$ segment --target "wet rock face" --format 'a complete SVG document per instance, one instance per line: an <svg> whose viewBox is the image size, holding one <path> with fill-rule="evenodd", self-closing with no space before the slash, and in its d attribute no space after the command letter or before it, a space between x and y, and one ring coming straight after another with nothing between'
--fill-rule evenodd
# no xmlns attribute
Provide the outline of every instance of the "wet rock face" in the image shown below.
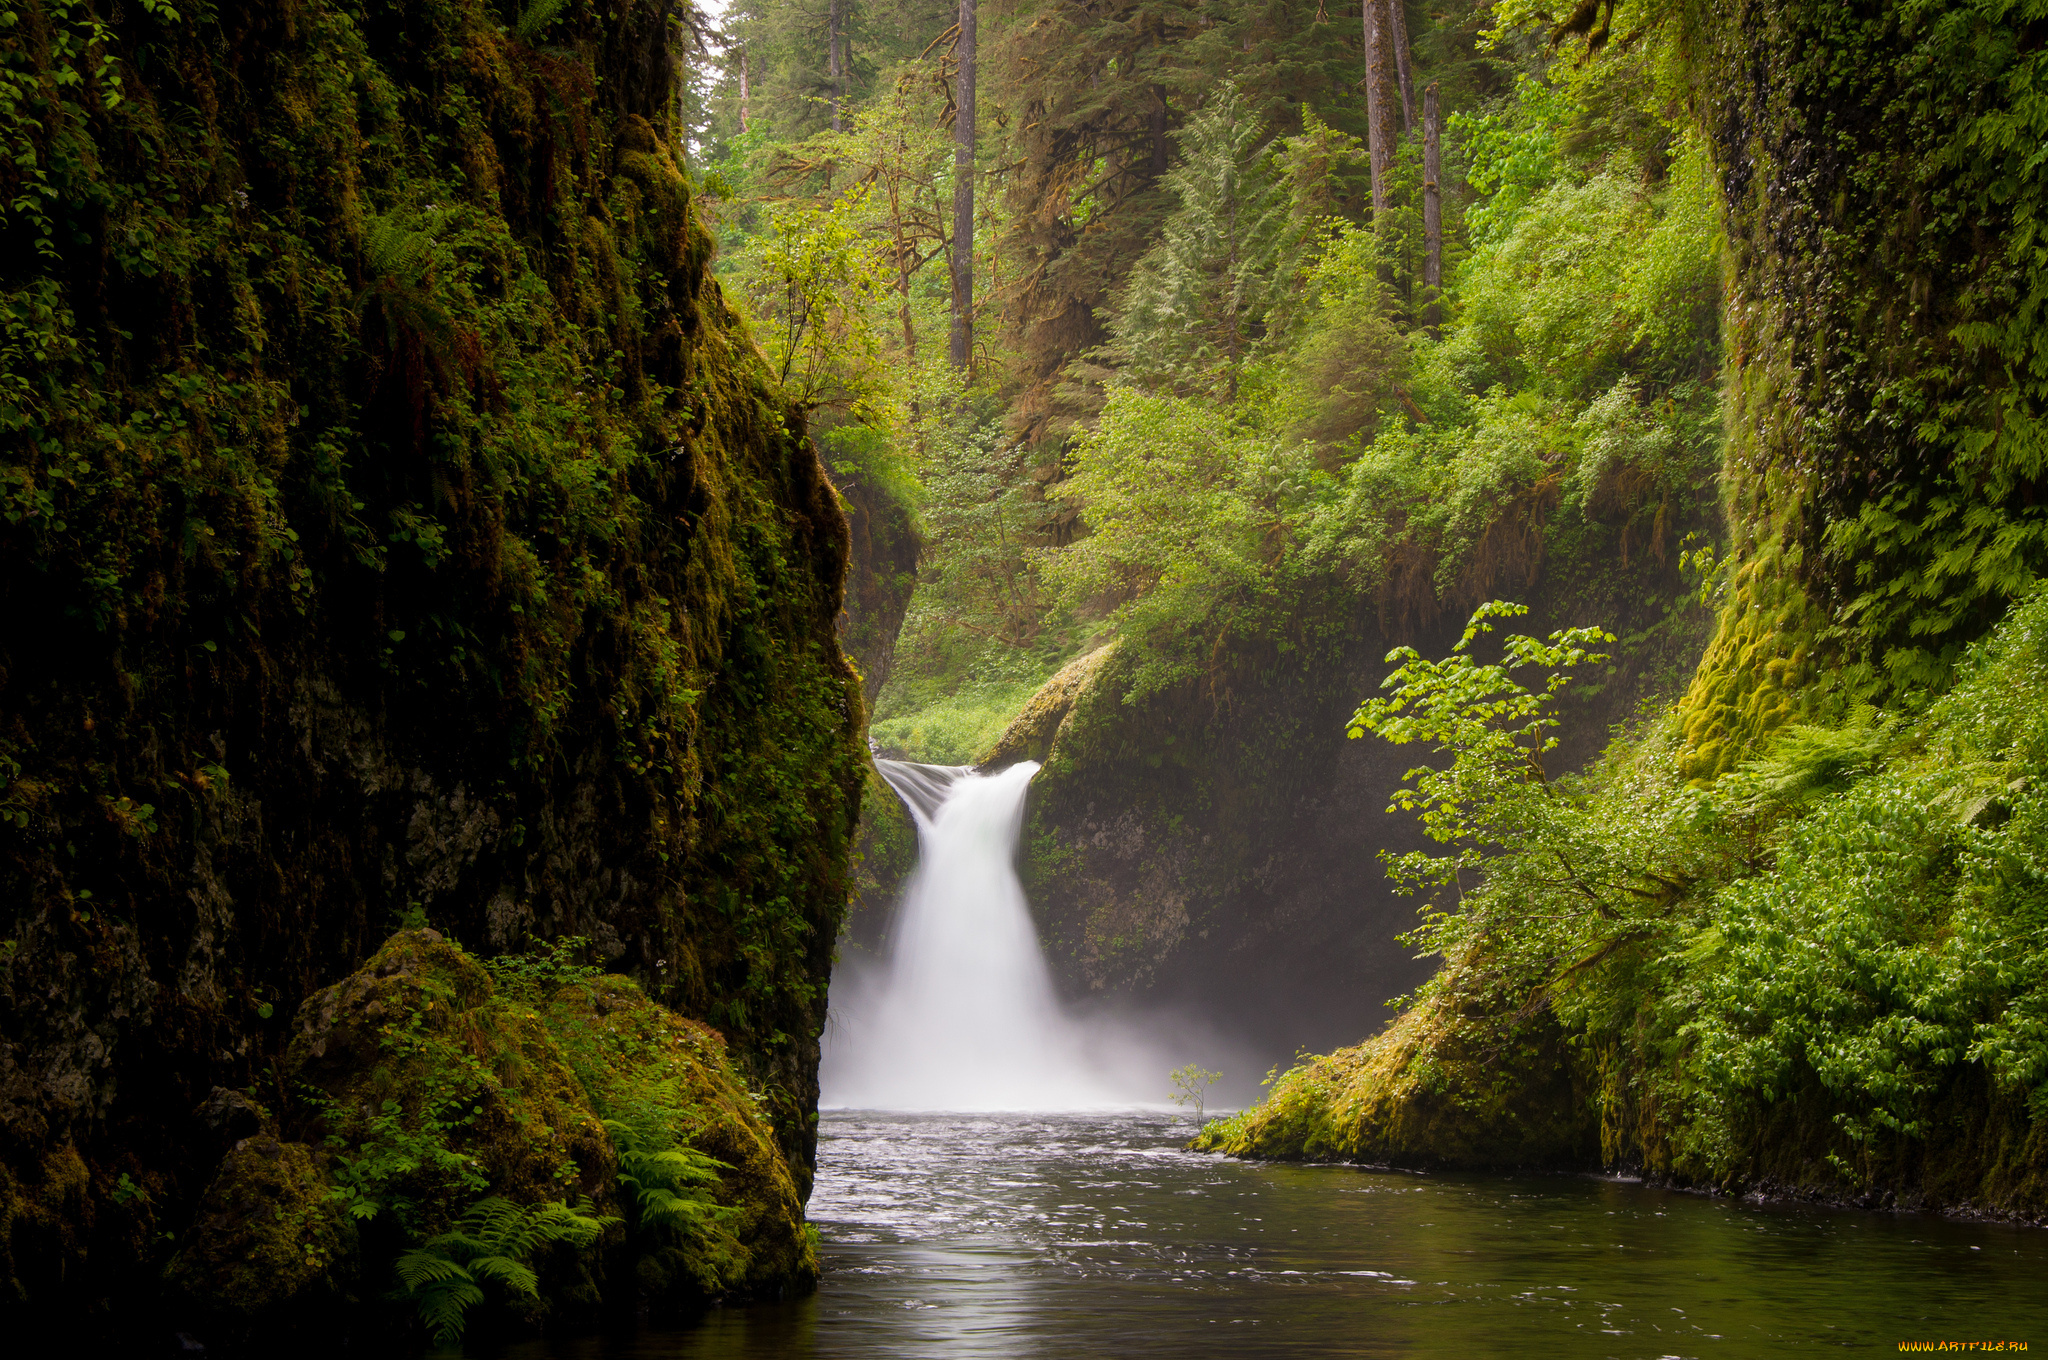
<svg viewBox="0 0 2048 1360"><path fill-rule="evenodd" d="M1385 1023L1384 1001L1417 987L1433 969L1395 939L1416 924L1418 901L1394 893L1379 857L1431 848L1414 814L1388 810L1406 770L1438 757L1425 750L1346 736L1347 718L1393 668L1384 659L1396 642L1439 657L1456 642L1465 616L1451 605L1395 634L1354 600L1311 621L1325 633L1317 647L1276 648L1258 639L1222 637L1203 653L1203 677L1129 699L1145 658L1120 645L1071 664L1029 703L990 756L994 764L1032 757L1045 763L1031 788L1020 867L1050 962L1071 997L1195 1014L1230 1028L1270 1062L1356 1042ZM1647 692L1687 674L1708 620L1673 610L1681 621L1619 661L1596 696L1564 706L1563 746L1547 759L1554 772L1587 762ZM1498 583L1526 593L1534 611L1510 631L1535 634L1596 621L1623 631L1640 612L1658 620L1674 580L1654 561L1609 581L1601 595L1559 578Z"/></svg>

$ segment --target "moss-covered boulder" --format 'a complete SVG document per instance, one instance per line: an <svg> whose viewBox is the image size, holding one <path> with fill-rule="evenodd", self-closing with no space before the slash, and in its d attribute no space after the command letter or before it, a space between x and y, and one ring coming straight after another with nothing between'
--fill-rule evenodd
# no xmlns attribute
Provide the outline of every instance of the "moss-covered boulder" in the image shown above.
<svg viewBox="0 0 2048 1360"><path fill-rule="evenodd" d="M814 1285L819 1268L797 1183L760 1106L717 1031L653 1003L627 978L607 976L572 983L555 990L540 1010L541 1019L593 1107L604 1119L635 1125L722 1162L715 1199L733 1212L705 1233L684 1237L649 1235L637 1255L635 1274L644 1299L676 1309L706 1298L777 1294Z"/></svg>
<svg viewBox="0 0 2048 1360"><path fill-rule="evenodd" d="M1300 1063L1277 1079L1262 1104L1206 1127L1192 1146L1236 1156L1276 1159L1337 1160L1420 1169L1589 1169L1601 1163L1601 1124L1594 1086L1548 1013L1502 1017L1483 999L1457 984L1471 973L1453 973L1421 1004L1405 1012L1372 1040Z"/></svg>
<svg viewBox="0 0 2048 1360"><path fill-rule="evenodd" d="M304 1004L283 1067L284 1078L308 1093L307 1117L343 1149L349 1193L368 1210L391 1210L414 1232L437 1231L484 1189L522 1203L584 1195L603 1209L614 1203L617 1160L600 1118L534 1009L498 995L485 968L435 931L424 929L395 934L363 968Z"/></svg>
<svg viewBox="0 0 2048 1360"><path fill-rule="evenodd" d="M270 1337L315 1331L334 1324L336 1310L354 1303L358 1281L357 1236L354 1223L334 1193L325 1150L260 1134L241 1140L228 1154L201 1200L198 1216L165 1271L165 1284L172 1297L207 1330L238 1339L259 1331Z"/></svg>
<svg viewBox="0 0 2048 1360"><path fill-rule="evenodd" d="M361 969L304 1003L277 1080L293 1100L280 1116L289 1139L268 1131L238 1140L222 1161L164 1278L176 1318L202 1340L235 1348L273 1344L360 1298L368 1329L397 1338L414 1326L395 1290L394 1258L448 1230L485 1198L521 1205L570 1204L613 1225L579 1250L558 1244L535 1256L539 1296L496 1296L480 1317L500 1331L622 1307L684 1313L716 1300L779 1295L813 1286L819 1270L798 1179L755 1092L717 1031L656 1004L631 979L564 962L561 953L483 964L436 931L421 928L395 934ZM644 1222L634 1152L683 1150L717 1168L692 1223ZM209 1101L232 1116L257 1108L227 1092Z"/></svg>
<svg viewBox="0 0 2048 1360"><path fill-rule="evenodd" d="M1078 702L1118 649L1114 641L1065 665L1032 696L996 742L976 763L984 769L998 768L1024 760L1049 761L1061 733Z"/></svg>

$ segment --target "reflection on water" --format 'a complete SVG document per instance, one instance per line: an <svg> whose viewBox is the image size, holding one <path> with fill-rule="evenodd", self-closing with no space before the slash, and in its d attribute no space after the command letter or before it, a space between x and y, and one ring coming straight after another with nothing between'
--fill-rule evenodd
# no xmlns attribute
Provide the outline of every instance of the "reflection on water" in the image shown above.
<svg viewBox="0 0 2048 1360"><path fill-rule="evenodd" d="M1406 1176L1346 1168L1245 1164L1177 1151L1191 1124L1167 1115L957 1115L834 1113L822 1116L819 1183L810 1210L823 1235L826 1275L816 1298L717 1312L691 1330L545 1344L514 1352L526 1360L718 1360L827 1357L1320 1356L1474 1355L1761 1356L1820 1346L1897 1353L1899 1341L2012 1339L2048 1348L2048 1232L1932 1219L1717 1201L1594 1179Z"/></svg>

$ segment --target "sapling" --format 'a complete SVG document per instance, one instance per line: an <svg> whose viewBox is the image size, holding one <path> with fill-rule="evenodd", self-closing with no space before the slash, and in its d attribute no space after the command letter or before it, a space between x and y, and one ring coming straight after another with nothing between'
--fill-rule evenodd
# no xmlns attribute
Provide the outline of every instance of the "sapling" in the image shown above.
<svg viewBox="0 0 2048 1360"><path fill-rule="evenodd" d="M1172 1071L1169 1075L1175 1089L1172 1099L1176 1105L1194 1107L1198 1124L1204 1122L1205 1099L1207 1090L1220 1080L1221 1072L1203 1070L1198 1064L1190 1063Z"/></svg>

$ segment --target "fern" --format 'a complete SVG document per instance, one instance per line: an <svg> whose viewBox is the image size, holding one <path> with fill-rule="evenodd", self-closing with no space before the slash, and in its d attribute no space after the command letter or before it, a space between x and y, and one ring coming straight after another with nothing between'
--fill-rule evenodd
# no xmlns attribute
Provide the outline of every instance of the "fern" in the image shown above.
<svg viewBox="0 0 2048 1360"><path fill-rule="evenodd" d="M588 1199L580 1198L574 1206L560 1202L521 1206L494 1195L472 1205L451 1228L398 1257L395 1268L402 1287L398 1297L410 1299L439 1347L452 1346L462 1334L468 1309L486 1298L482 1284L489 1281L511 1294L537 1297L538 1279L527 1260L542 1247L563 1241L579 1251L591 1245L606 1229L621 1222L617 1217L596 1214Z"/></svg>
<svg viewBox="0 0 2048 1360"><path fill-rule="evenodd" d="M514 35L522 42L531 45L550 27L566 8L567 0L531 0L523 8L513 28Z"/></svg>
<svg viewBox="0 0 2048 1360"><path fill-rule="evenodd" d="M670 1130L669 1110L651 1106L632 1121L606 1120L605 1125L621 1158L619 1181L632 1195L637 1230L665 1228L689 1237L712 1231L739 1211L716 1203L708 1187L718 1184L719 1172L732 1169L728 1164L676 1142Z"/></svg>
<svg viewBox="0 0 2048 1360"><path fill-rule="evenodd" d="M463 330L437 291L433 272L443 235L459 216L458 210L429 208L421 215L418 227L411 225L410 215L398 211L369 218L361 251L366 283L354 301L360 325L369 325L374 314L380 321L384 350L396 353L409 335L416 338L426 359L446 379L462 365L468 345Z"/></svg>
<svg viewBox="0 0 2048 1360"><path fill-rule="evenodd" d="M1743 763L1729 777L1725 791L1733 801L1757 810L1769 805L1800 810L1840 791L1878 768L1894 743L1891 730L1880 722L1876 710L1866 705L1854 709L1847 723L1838 729L1797 724L1779 734L1764 757Z"/></svg>
<svg viewBox="0 0 2048 1360"><path fill-rule="evenodd" d="M434 260L434 249L441 232L452 220L454 213L430 209L425 215L424 224L417 229L408 225L404 214L394 212L369 218L364 239L363 256L367 272L374 277L386 279L408 288L419 287Z"/></svg>

